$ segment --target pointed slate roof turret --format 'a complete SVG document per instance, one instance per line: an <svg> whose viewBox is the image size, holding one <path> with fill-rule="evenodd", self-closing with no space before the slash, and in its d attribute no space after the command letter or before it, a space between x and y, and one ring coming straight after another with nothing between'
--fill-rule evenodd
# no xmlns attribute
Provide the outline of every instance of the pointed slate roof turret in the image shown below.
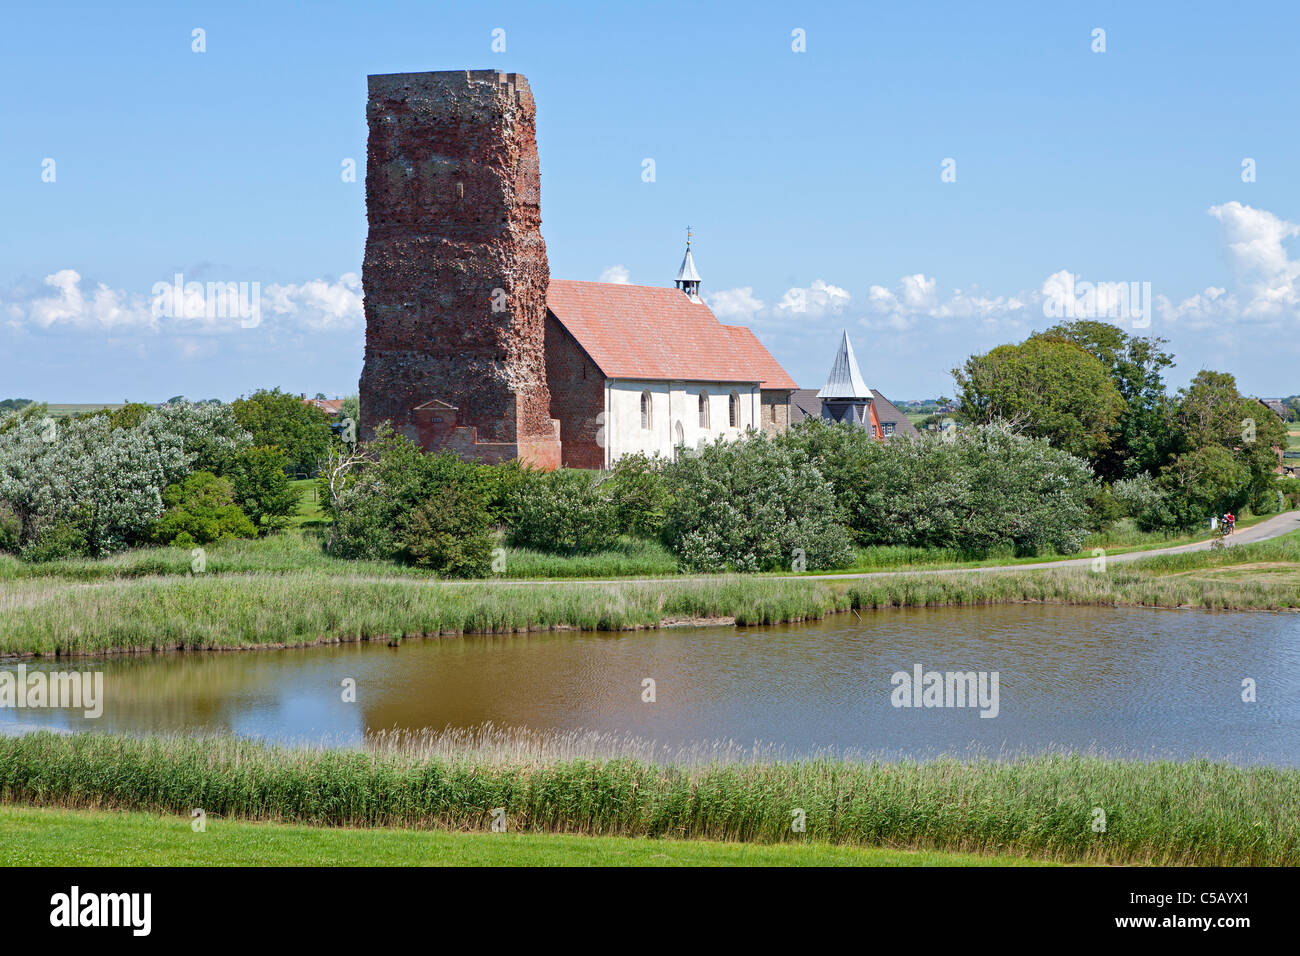
<svg viewBox="0 0 1300 956"><path fill-rule="evenodd" d="M826 383L816 396L823 399L831 399L872 401L873 395L863 379L849 338L845 330Z"/></svg>
<svg viewBox="0 0 1300 956"><path fill-rule="evenodd" d="M692 232L688 227L686 250L680 267L674 282L675 286L686 294L692 302L698 303L702 301L699 295L699 287L702 280L696 269L690 247Z"/></svg>

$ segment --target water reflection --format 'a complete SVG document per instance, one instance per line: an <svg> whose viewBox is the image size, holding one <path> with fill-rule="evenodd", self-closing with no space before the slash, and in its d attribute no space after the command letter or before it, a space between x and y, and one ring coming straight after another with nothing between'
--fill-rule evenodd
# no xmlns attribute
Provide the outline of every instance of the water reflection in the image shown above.
<svg viewBox="0 0 1300 956"><path fill-rule="evenodd" d="M31 664L49 670L104 668L107 701L103 718L87 722L79 712L0 709L0 728L35 725L120 732L207 731L285 739L354 742L373 730L478 726L483 723L562 731L581 729L632 735L673 745L714 738L777 745L791 754L823 748L912 755L1089 748L1120 755L1224 758L1300 765L1300 620L1291 614L1186 612L1045 606L1001 606L984 608L888 610L812 624L745 629L707 628L609 634L573 633L473 637L303 650L182 654ZM976 709L897 709L890 704L891 674L917 664L927 669L999 672L1000 704L997 719L981 719ZM1244 678L1258 682L1257 703L1241 702ZM642 702L642 680L656 681L656 702ZM344 701L343 679L356 679L356 703Z"/></svg>

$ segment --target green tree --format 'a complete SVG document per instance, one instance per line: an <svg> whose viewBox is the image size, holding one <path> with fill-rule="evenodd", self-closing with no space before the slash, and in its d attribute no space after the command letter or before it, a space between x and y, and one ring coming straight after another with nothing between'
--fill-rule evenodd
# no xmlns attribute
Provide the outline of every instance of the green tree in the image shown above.
<svg viewBox="0 0 1300 956"><path fill-rule="evenodd" d="M1098 474L1107 481L1156 471L1167 461L1171 450L1169 445L1171 405L1161 372L1174 364L1173 356L1163 348L1168 343L1160 338L1131 336L1110 323L1093 320L1075 320L1053 326L1035 337L1063 339L1074 343L1098 359L1109 372L1113 383L1124 401L1124 407L1112 428L1109 440L1093 462Z"/></svg>
<svg viewBox="0 0 1300 956"><path fill-rule="evenodd" d="M415 509L436 498L449 485L463 485L487 497L489 493L480 465L463 460L451 452L426 454L408 439L385 427L356 454L347 470L334 476L321 475L322 506L335 520L330 549L341 557L382 558L403 557L408 523ZM332 476L336 487L329 487Z"/></svg>
<svg viewBox="0 0 1300 956"><path fill-rule="evenodd" d="M1287 427L1272 411L1258 402L1241 395L1231 374L1202 369L1185 389L1180 390L1174 419L1176 448L1185 455L1211 448L1225 449L1245 471L1244 488L1236 499L1236 509L1248 504L1263 509L1276 507L1275 470L1278 464L1278 450L1287 444ZM1196 499L1204 502L1203 494Z"/></svg>
<svg viewBox="0 0 1300 956"><path fill-rule="evenodd" d="M108 412L109 421L113 428L132 428L140 424L153 410L152 406L143 403L133 402L127 402L120 408Z"/></svg>
<svg viewBox="0 0 1300 956"><path fill-rule="evenodd" d="M624 533L647 538L657 538L661 534L667 515L671 508L671 497L663 471L665 462L657 457L652 458L641 452L623 456L616 462L609 482L611 495L615 504L618 526Z"/></svg>
<svg viewBox="0 0 1300 956"><path fill-rule="evenodd" d="M791 430L778 441L799 449L830 481L859 544L943 548L978 554L1007 545L1024 554L1050 549L1069 554L1078 549L1096 513L1104 509L1088 463L1049 445L1045 440L1015 434L1004 424L969 427L949 436L929 432L911 440L875 441L864 428L809 419Z"/></svg>
<svg viewBox="0 0 1300 956"><path fill-rule="evenodd" d="M287 462L284 452L274 447L261 446L242 449L236 453L224 474L231 482L234 501L262 534L284 526L297 509L299 494L285 473Z"/></svg>
<svg viewBox="0 0 1300 956"><path fill-rule="evenodd" d="M358 395L352 395L344 398L341 403L339 419L351 419L354 424L359 428L360 420L360 404Z"/></svg>
<svg viewBox="0 0 1300 956"><path fill-rule="evenodd" d="M1178 455L1162 472L1159 484L1168 494L1165 512L1157 523L1189 530L1202 525L1209 516L1238 511L1247 504L1250 492L1250 470L1229 449L1221 445L1209 445Z"/></svg>
<svg viewBox="0 0 1300 956"><path fill-rule="evenodd" d="M957 383L961 417L970 422L981 425L1003 420L1031 435L1045 439L1064 451L1093 461L1112 441L1112 431L1125 405L1102 361L1073 342L1062 339L1036 337L1017 345L1002 345L983 355L970 356L962 368L952 370Z"/></svg>
<svg viewBox="0 0 1300 956"><path fill-rule="evenodd" d="M285 453L290 467L295 471L316 474L319 462L325 457L331 438L328 416L321 410L304 402L298 397L275 388L271 390L259 390L232 403L234 414L240 425L252 435L253 445L278 447Z"/></svg>

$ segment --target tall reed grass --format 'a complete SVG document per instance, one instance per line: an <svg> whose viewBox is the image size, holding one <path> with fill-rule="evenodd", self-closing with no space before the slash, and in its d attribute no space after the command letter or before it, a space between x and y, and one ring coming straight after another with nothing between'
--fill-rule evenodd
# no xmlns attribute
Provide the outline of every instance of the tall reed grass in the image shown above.
<svg viewBox="0 0 1300 956"><path fill-rule="evenodd" d="M201 807L209 816L352 827L396 826L469 830L486 829L499 807L512 831L716 839L772 843L807 840L843 844L1002 853L1076 862L1220 865L1300 865L1300 771L1210 763L1128 762L1076 755L1052 755L1008 761L854 762L823 760L780 762L707 761L693 766L665 766L630 757L493 760L471 749L423 754L392 746L350 751L270 746L236 738L69 736L45 732L0 739L0 798L8 802L79 808L143 810L187 815ZM796 833L790 824L801 809L807 832ZM1097 808L1105 812L1105 832L1094 830Z"/></svg>
<svg viewBox="0 0 1300 956"><path fill-rule="evenodd" d="M972 605L1022 602L1228 609L1276 609L1300 607L1300 574L1219 575L1215 572L1240 564L1300 564L1300 536L1294 536L1213 552L1160 556L1126 564L1112 563L1104 574L1077 568L1018 572L902 574L852 579L781 579L739 576L633 582L437 582L305 572L115 580L82 584L50 580L0 581L0 654L81 654L120 650L229 649L459 634L555 629L613 630L649 627L680 620L726 620L744 626L818 619L832 612L906 606Z"/></svg>

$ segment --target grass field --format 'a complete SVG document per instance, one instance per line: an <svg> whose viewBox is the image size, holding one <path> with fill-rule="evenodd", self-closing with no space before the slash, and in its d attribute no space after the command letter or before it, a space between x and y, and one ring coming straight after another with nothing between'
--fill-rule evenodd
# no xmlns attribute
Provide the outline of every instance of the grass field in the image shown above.
<svg viewBox="0 0 1300 956"><path fill-rule="evenodd" d="M193 831L191 818L134 812L81 811L0 805L0 866L691 866L980 866L1041 864L1016 857L836 846L816 843L769 845L729 842L543 834L446 832L375 828L362 830L208 819L202 833Z"/></svg>
<svg viewBox="0 0 1300 956"><path fill-rule="evenodd" d="M378 746L366 751L297 749L230 737L137 737L40 733L0 739L0 798L11 805L142 812L185 818L200 807L210 819L350 827L487 832L498 818L509 833L710 840L754 844L818 844L1012 856L1060 862L1190 865L1300 865L1300 770L1266 767L1238 767L1201 760L1184 763L1123 761L1076 755L1044 755L1010 761L853 762L849 761L650 763L634 758L571 759L542 750L525 759L503 760L477 753L446 757L411 748ZM1105 830L1094 829L1099 808L1105 814ZM804 832L792 831L796 816L805 822Z"/></svg>
<svg viewBox="0 0 1300 956"><path fill-rule="evenodd" d="M290 520L290 527L299 527L324 524L326 517L320 507L317 481L313 479L298 479L290 482L299 495L299 503L295 513Z"/></svg>

